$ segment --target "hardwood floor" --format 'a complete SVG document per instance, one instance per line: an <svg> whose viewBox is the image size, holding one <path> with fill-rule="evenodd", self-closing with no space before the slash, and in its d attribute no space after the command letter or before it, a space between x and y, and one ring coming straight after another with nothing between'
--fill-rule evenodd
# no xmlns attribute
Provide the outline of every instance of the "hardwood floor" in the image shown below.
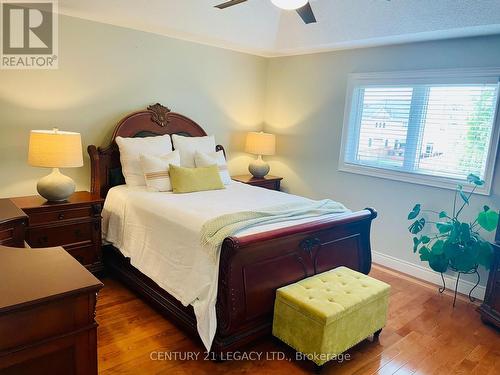
<svg viewBox="0 0 500 375"><path fill-rule="evenodd" d="M457 300L456 309L452 309L452 296L438 294L435 287L374 265L371 275L392 285L388 324L380 336L379 342L364 341L348 352L350 359L340 363L330 363L324 367L322 374L466 374L489 375L498 374L500 367L500 333L493 328L482 324L475 305L465 302L464 298ZM309 361L296 361L294 352L272 337L249 346L245 352L255 356L262 355L261 359L222 362L204 361L201 344L188 338L183 332L115 280L106 278L104 282L105 286L99 295L97 309L99 356L99 371L101 375L122 374L220 374L231 373L272 374L303 374L312 373L314 368ZM197 361L186 358L186 352L200 353ZM171 360L151 360L151 355L155 358L170 355ZM287 356L283 360L277 356Z"/></svg>

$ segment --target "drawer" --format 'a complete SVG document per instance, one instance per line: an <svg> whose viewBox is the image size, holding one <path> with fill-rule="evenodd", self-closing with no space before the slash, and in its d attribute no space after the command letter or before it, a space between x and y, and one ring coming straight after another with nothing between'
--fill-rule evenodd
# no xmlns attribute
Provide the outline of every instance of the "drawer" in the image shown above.
<svg viewBox="0 0 500 375"><path fill-rule="evenodd" d="M254 187L255 186L264 188L272 190L279 190L278 185L279 184L275 181L267 181L269 182L253 183Z"/></svg>
<svg viewBox="0 0 500 375"><path fill-rule="evenodd" d="M28 229L27 240L28 244L33 248L48 247L56 246L73 247L87 246L97 242L100 231L99 221L92 221L88 222L50 227L34 227Z"/></svg>
<svg viewBox="0 0 500 375"><path fill-rule="evenodd" d="M13 240L14 230L14 228L10 227L12 228L0 228L0 245L5 245L12 240Z"/></svg>
<svg viewBox="0 0 500 375"><path fill-rule="evenodd" d="M500 314L500 289L498 284L490 297L491 304L491 308L495 311Z"/></svg>
<svg viewBox="0 0 500 375"><path fill-rule="evenodd" d="M96 263L99 259L96 245L92 245L90 246L80 247L69 249L67 250L69 254L73 256L77 261L83 265L90 265Z"/></svg>
<svg viewBox="0 0 500 375"><path fill-rule="evenodd" d="M58 222L62 222L66 220L89 218L91 218L94 213L92 207L84 207L71 209L59 210L54 210L42 212L32 212L28 211L29 217L29 222L30 226L34 225L51 223Z"/></svg>
<svg viewBox="0 0 500 375"><path fill-rule="evenodd" d="M0 245L6 246L17 247L23 247L25 236L25 220L17 220L6 223L0 224Z"/></svg>
<svg viewBox="0 0 500 375"><path fill-rule="evenodd" d="M75 289L72 294L66 298L60 297L47 303L37 303L24 308L17 308L1 315L0 316L0 331L2 334L0 337L0 353L4 351L8 352L13 349L19 349L26 345L32 345L40 340L50 340L60 335L71 332L76 329L85 328L92 320L90 314L89 297L86 293L78 296ZM0 357L0 368L2 367L5 357Z"/></svg>

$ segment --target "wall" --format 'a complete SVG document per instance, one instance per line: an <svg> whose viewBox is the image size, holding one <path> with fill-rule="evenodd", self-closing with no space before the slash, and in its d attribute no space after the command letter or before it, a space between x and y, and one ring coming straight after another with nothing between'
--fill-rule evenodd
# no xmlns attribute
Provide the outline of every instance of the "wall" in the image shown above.
<svg viewBox="0 0 500 375"><path fill-rule="evenodd" d="M240 152L244 132L262 128L263 108L267 61L263 58L178 40L156 35L65 16L60 16L60 53L59 70L29 71L0 70L0 173L2 180L0 187L0 197L34 194L37 180L50 172L46 169L27 166L27 148L30 129L50 129L55 126L63 130L82 132L84 148L89 144L106 145L116 122L129 112L142 109L157 101L196 120L209 134L215 134L217 141L226 146L231 156L230 168L233 173L243 173L250 158ZM85 167L63 171L75 179L79 189L87 189L89 184L89 161L85 150Z"/></svg>
<svg viewBox="0 0 500 375"><path fill-rule="evenodd" d="M318 198L328 197L342 202L352 209L375 207L380 213L373 226L372 244L376 259L390 264L394 257L409 263L406 268L423 263L411 252L411 238L407 230L406 212L417 202L429 207L449 207L453 195L453 191L337 171L344 114L346 88L348 73L426 69L500 66L500 35L488 37L461 39L333 52L271 59L268 70L266 109L266 131L278 134L277 156L271 159L271 172L285 177L283 184L287 190L297 194ZM500 209L500 161L497 157L495 178L491 197L476 195L470 211L478 210L485 204Z"/></svg>
<svg viewBox="0 0 500 375"><path fill-rule="evenodd" d="M406 213L416 201L432 207L441 207L451 201L452 191L340 172L337 170L348 72L358 72L491 66L500 66L500 36L460 39L268 59L173 39L157 35L65 16L60 16L60 69L53 71L0 71L0 197L34 194L37 179L48 173L46 169L30 167L26 164L29 129L49 129L53 127L82 133L84 147L89 144L106 145L116 122L128 113L158 101L176 111L190 116L227 147L230 158L230 169L233 174L245 173L249 157L242 153L244 133L249 130L260 129L265 118L266 130L278 134L278 154L271 159L272 172L285 177L283 185L290 192L315 198L329 197L343 202L354 210L372 205L381 214L374 223L372 241L376 260L417 266L422 264L410 250L411 239L407 231ZM476 196L471 209L479 209L484 203L500 209L500 173L497 160L497 170L491 197ZM76 180L79 189L87 189L89 184L88 158L85 152L85 167L64 171Z"/></svg>

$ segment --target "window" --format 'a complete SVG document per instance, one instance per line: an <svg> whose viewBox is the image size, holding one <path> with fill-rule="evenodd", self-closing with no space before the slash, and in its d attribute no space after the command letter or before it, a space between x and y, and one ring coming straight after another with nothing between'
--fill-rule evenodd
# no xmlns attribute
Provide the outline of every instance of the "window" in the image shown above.
<svg viewBox="0 0 500 375"><path fill-rule="evenodd" d="M476 192L489 195L500 131L497 118L500 69L475 69L469 70L352 74L349 79L339 170L453 189L458 184L464 183L468 174L473 173L485 180L485 185Z"/></svg>

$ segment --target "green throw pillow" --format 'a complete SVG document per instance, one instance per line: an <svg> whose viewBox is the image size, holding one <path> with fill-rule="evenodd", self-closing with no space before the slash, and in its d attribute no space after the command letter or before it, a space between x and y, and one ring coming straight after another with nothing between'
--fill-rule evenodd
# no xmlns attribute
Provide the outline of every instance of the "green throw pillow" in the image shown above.
<svg viewBox="0 0 500 375"><path fill-rule="evenodd" d="M219 170L217 165L212 165L207 167L189 168L181 167L170 164L169 172L172 186L174 193L184 193L201 191L223 189L224 187L223 183L220 177Z"/></svg>

